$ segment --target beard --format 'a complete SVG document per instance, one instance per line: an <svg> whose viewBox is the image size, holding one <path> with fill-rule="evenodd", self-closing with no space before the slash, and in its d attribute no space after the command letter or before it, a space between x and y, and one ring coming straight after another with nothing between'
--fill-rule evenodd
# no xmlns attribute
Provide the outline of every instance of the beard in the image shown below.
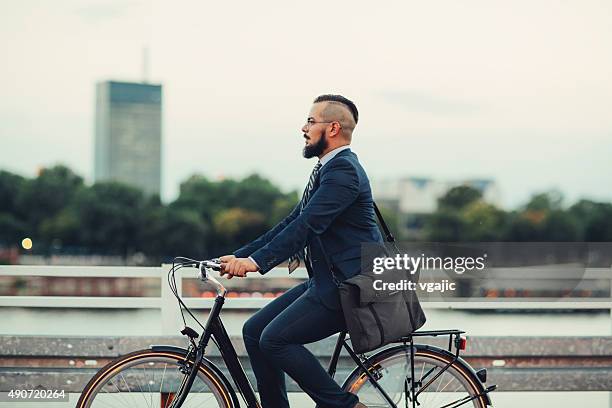
<svg viewBox="0 0 612 408"><path fill-rule="evenodd" d="M328 146L328 142L324 131L322 131L319 139L317 143L309 145L305 145L303 149L303 157L308 159L317 156L321 155Z"/></svg>

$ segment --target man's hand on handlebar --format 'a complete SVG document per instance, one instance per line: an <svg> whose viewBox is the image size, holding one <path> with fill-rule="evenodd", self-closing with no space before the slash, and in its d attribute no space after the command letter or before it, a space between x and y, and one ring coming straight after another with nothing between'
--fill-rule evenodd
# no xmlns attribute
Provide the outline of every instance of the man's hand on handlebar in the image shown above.
<svg viewBox="0 0 612 408"><path fill-rule="evenodd" d="M237 258L233 255L227 255L219 258L221 262L221 270L220 274L222 275L226 274L228 280L235 276L241 277L245 277L248 272L257 272L259 269L255 263L251 259L247 258Z"/></svg>

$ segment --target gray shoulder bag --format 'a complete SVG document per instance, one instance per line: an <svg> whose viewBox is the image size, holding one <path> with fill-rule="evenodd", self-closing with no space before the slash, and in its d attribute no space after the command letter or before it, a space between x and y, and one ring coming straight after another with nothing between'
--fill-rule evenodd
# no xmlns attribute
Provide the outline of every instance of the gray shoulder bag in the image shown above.
<svg viewBox="0 0 612 408"><path fill-rule="evenodd" d="M411 334L425 323L426 319L415 291L411 290L389 291L376 291L373 286L374 279L381 279L369 273L363 271L353 277L340 282L338 286L342 308L351 343L356 353L364 353L391 343ZM399 253L395 240L384 220L375 202L374 208L386 241L392 244L395 250ZM324 249L323 251L329 268L336 277L334 267L330 261ZM406 273L405 279L415 279Z"/></svg>

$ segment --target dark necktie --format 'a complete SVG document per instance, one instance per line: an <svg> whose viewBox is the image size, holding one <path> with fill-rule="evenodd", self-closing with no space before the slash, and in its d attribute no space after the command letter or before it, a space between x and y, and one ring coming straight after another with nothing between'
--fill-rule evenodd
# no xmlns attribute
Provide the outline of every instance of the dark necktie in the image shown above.
<svg viewBox="0 0 612 408"><path fill-rule="evenodd" d="M304 209L311 195L318 176L320 170L322 166L321 162L317 162L310 176L308 184L305 189L300 203L300 213ZM288 263L288 268L290 274L300 265L300 260L306 258L305 252L303 248L289 258Z"/></svg>

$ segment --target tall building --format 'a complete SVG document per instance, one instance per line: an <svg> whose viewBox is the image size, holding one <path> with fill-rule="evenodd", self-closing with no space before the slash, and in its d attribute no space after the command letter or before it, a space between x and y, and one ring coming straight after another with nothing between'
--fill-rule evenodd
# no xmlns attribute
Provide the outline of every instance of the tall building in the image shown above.
<svg viewBox="0 0 612 408"><path fill-rule="evenodd" d="M159 194L161 189L161 137L162 89L161 85L108 81L97 83L96 98L95 157L94 181L113 180L123 182L139 188L148 194Z"/></svg>

